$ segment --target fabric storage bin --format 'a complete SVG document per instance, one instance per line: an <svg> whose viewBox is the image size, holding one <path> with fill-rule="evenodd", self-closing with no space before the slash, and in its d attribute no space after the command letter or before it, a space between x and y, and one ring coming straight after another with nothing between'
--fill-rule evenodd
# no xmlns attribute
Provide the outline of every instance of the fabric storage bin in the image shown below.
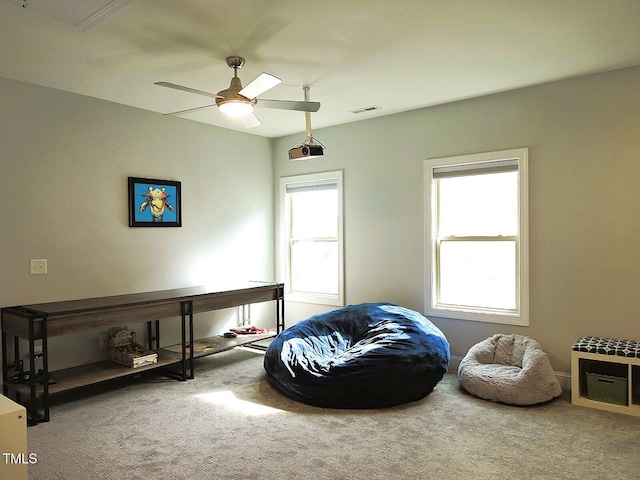
<svg viewBox="0 0 640 480"><path fill-rule="evenodd" d="M620 405L628 405L627 390L628 383L627 378L590 372L585 372L587 383L587 395L590 400Z"/></svg>

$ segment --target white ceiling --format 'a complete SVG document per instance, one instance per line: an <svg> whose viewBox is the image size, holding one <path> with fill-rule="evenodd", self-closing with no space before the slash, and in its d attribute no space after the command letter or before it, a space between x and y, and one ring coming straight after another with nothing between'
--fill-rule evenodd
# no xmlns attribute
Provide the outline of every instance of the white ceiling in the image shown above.
<svg viewBox="0 0 640 480"><path fill-rule="evenodd" d="M233 72L224 61L228 55L244 56L246 64L238 73L245 85L264 70L281 78L284 82L258 98L303 100L302 85L312 84L311 99L322 103L320 111L311 115L315 129L556 80L640 64L640 0L627 0L179 0L29 0L25 9L22 0L0 0L0 76L50 87L162 113L174 112L211 103L206 97L155 86L156 81L171 82L214 93L228 87ZM214 107L182 117L267 137L276 137L305 131L303 112L257 109L262 125L252 130L224 117ZM350 111L376 105L380 110L356 114ZM91 17L96 12L110 15Z"/></svg>

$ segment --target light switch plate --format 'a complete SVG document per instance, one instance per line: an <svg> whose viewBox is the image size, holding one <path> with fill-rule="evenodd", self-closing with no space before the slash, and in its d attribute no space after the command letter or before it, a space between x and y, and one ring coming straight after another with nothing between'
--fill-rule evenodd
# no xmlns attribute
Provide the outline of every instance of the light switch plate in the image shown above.
<svg viewBox="0 0 640 480"><path fill-rule="evenodd" d="M31 259L30 262L30 275L38 275L47 274L47 259Z"/></svg>

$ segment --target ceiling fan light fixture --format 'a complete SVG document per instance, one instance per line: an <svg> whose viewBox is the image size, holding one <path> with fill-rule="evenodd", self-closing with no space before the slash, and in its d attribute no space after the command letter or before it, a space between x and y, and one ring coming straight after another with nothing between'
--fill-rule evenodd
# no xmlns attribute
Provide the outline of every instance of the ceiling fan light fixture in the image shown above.
<svg viewBox="0 0 640 480"><path fill-rule="evenodd" d="M236 71L244 65L244 58L233 56L226 59L227 65L234 69L234 75L231 80L229 87L215 94L185 86L162 81L154 83L156 85L213 98L221 113L229 118L242 120L246 128L254 128L261 124L254 112L256 106L273 109L302 111L306 113L319 111L320 102L277 100L262 100L255 97L269 90L280 83L280 79L270 74L263 72L243 88L241 81ZM214 105L191 108L171 113L176 115L185 114L207 108Z"/></svg>
<svg viewBox="0 0 640 480"><path fill-rule="evenodd" d="M254 107L253 103L235 99L230 99L219 102L218 106L221 112L228 117L236 119L240 119L248 116L254 112Z"/></svg>

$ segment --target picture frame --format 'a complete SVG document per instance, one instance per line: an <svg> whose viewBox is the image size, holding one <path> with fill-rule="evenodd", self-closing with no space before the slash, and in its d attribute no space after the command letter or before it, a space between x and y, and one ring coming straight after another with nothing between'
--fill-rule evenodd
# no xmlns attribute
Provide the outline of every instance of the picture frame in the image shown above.
<svg viewBox="0 0 640 480"><path fill-rule="evenodd" d="M182 227L181 182L177 181L144 178L138 177L128 177L129 219L129 227Z"/></svg>

